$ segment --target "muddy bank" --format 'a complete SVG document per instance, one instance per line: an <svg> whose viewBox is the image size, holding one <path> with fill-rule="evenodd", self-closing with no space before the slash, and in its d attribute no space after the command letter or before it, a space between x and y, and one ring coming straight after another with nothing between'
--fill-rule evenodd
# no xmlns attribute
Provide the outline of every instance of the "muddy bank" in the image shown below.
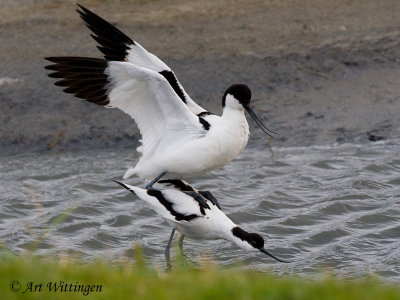
<svg viewBox="0 0 400 300"><path fill-rule="evenodd" d="M198 103L216 113L221 113L220 103L223 92L232 83L245 82L252 88L255 108L268 126L279 134L272 142L278 146L301 146L349 142L369 142L400 137L400 20L398 16L400 5L399 1L365 1L361 4L349 1L223 1L98 1L80 1L117 26L167 63L175 71L186 90ZM76 11L74 1L2 1L0 13L0 153L22 152L32 150L119 147L135 145L139 135L135 124L120 111L101 108L62 93L46 75L44 56L75 55L101 57ZM265 135L251 122L251 144L265 144Z"/></svg>

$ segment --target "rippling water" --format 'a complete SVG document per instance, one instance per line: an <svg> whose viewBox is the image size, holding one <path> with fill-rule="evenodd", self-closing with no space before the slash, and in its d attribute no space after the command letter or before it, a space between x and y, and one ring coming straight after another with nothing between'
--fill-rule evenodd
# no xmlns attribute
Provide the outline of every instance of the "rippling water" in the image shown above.
<svg viewBox="0 0 400 300"><path fill-rule="evenodd" d="M230 243L222 240L204 242L185 238L184 250L190 260L211 259L222 265L240 261L249 266L264 269L271 269L278 273L309 274L325 270L350 277L373 273L391 280L400 280L400 140L362 145L351 144L326 147L296 148L275 148L272 153L264 148L248 148L234 161L222 169L210 173L190 182L198 188L211 190L218 199L227 215L246 230L262 233L266 240L266 248L279 257L294 261L289 264L278 263L261 254L250 254ZM73 253L87 258L103 256L113 259L123 256L133 257L132 245L135 241L144 247L144 253L154 264L164 265L163 251L170 233L170 228L142 201L115 184L111 179L120 179L126 168L137 159L132 150L122 150L117 152L97 151L33 153L0 158L0 239L6 247L16 252L32 249L41 254L69 255ZM126 182L142 185L141 180L133 179ZM173 253L178 252L175 245Z"/></svg>

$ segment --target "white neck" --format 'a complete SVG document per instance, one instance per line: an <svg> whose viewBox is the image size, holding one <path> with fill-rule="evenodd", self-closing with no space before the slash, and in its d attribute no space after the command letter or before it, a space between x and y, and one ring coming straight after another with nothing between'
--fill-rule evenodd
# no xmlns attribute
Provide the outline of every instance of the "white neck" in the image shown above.
<svg viewBox="0 0 400 300"><path fill-rule="evenodd" d="M239 108L234 108L227 106L225 106L223 110L222 117L225 118L229 119L234 118L244 118L244 111L243 107Z"/></svg>
<svg viewBox="0 0 400 300"><path fill-rule="evenodd" d="M244 109L243 107L236 98L229 94L226 96L225 105L222 115L223 118L243 118L244 116Z"/></svg>
<svg viewBox="0 0 400 300"><path fill-rule="evenodd" d="M222 115L222 118L230 120L235 121L239 124L243 122L243 118L245 120L244 112L244 108L243 107L235 97L229 94L226 96L225 105Z"/></svg>

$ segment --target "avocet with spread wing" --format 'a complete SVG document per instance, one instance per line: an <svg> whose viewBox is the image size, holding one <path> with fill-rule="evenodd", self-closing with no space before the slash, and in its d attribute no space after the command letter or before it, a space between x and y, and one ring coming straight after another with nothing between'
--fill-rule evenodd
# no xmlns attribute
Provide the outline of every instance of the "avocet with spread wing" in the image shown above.
<svg viewBox="0 0 400 300"><path fill-rule="evenodd" d="M54 84L65 87L64 92L73 94L77 97L107 107L119 108L135 120L142 136L142 144L137 150L143 154L137 164L126 171L124 178L136 175L146 180L171 179L193 177L221 167L233 160L244 148L248 142L249 128L244 112L246 110L264 132L270 135L271 131L264 126L250 107L251 91L246 84L234 84L227 89L222 98L223 111L222 116L212 114L194 102L185 91L170 68L157 57L146 50L138 43L127 36L112 25L84 7L79 4L79 14L93 34L91 35L99 44L98 48L104 55L104 59L81 57L51 57L45 58L53 63L45 68L54 71L48 75L54 78L61 78Z"/></svg>

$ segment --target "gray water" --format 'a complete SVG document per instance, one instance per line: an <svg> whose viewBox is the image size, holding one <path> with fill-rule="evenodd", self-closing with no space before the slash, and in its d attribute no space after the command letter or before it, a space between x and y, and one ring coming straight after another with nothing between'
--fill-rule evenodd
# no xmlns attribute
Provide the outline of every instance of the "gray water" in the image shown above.
<svg viewBox="0 0 400 300"><path fill-rule="evenodd" d="M294 262L287 264L281 264L262 254L250 254L224 240L204 241L185 239L184 250L189 260L197 262L207 259L221 265L229 265L239 261L244 265L281 274L310 275L326 271L352 278L372 273L386 279L400 281L400 140L359 145L352 144L305 148L274 148L272 153L267 147L246 149L237 159L222 169L191 181L196 188L212 191L229 217L246 230L261 233L266 240L266 248L275 255ZM165 265L163 253L171 229L143 202L110 180L120 179L126 168L137 160L135 150L113 151L49 152L0 157L0 239L4 250L19 253L29 250L46 255L75 255L88 259L100 257L113 260L123 257L133 257L133 243L142 245L146 257L153 265ZM132 179L127 183L143 185L140 180ZM173 255L179 251L174 245Z"/></svg>

